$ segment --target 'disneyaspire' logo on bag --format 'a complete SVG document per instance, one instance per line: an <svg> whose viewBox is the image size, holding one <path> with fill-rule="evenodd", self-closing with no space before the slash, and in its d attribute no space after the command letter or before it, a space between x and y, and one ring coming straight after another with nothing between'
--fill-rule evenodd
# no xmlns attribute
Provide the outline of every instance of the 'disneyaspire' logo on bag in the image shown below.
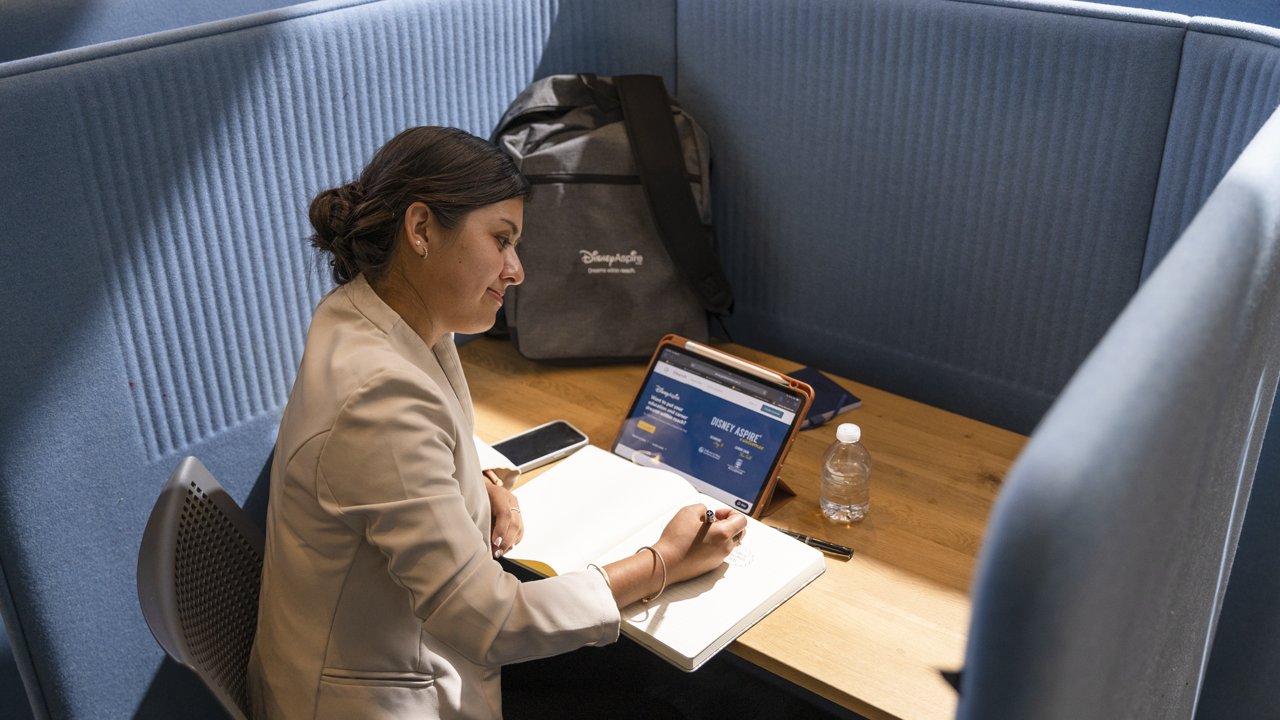
<svg viewBox="0 0 1280 720"><path fill-rule="evenodd" d="M582 263L588 266L587 270L588 274L604 273L621 274L636 274L636 266L642 265L645 257L633 250L628 254L602 254L595 250L579 250ZM614 267L615 263L623 264L625 267ZM590 267L594 265L607 265L607 267Z"/></svg>

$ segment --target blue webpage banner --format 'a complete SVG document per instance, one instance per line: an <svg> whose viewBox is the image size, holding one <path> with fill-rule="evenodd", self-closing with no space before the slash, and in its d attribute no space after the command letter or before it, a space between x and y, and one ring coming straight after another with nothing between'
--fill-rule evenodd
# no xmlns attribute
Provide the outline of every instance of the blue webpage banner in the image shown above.
<svg viewBox="0 0 1280 720"><path fill-rule="evenodd" d="M751 512L794 418L793 412L660 360L656 365L631 416L626 422L614 452L639 464L662 467L682 475L700 491L746 513Z"/></svg>

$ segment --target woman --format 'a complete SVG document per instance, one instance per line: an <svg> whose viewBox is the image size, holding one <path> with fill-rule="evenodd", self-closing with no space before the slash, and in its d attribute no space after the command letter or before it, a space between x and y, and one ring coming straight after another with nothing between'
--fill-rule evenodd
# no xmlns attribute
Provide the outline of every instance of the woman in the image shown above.
<svg viewBox="0 0 1280 720"><path fill-rule="evenodd" d="M494 718L502 715L499 666L612 642L619 636L619 608L719 565L746 529L743 516L723 511L715 524L703 524L701 505L683 509L654 545L623 561L523 585L494 560L513 546L523 532L517 499L504 486L486 481L481 472L502 462L483 463L473 437L473 409L451 334L481 332L491 325L507 289L524 279L517 251L528 184L508 157L490 144L456 129L423 127L406 130L378 151L357 182L320 193L311 204L312 244L327 255L337 287L316 307L301 365L281 423L273 469L258 630L250 662L250 696L256 718Z"/></svg>

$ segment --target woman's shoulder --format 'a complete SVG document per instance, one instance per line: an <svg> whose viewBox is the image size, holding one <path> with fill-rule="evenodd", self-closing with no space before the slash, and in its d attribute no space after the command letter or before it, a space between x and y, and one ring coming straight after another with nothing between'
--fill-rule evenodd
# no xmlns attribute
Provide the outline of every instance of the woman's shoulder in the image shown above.
<svg viewBox="0 0 1280 720"><path fill-rule="evenodd" d="M347 301L337 291L320 304L315 314L281 429L281 435L309 437L333 427L340 414L375 406L387 411L404 406L444 419L451 415L450 389L428 348L425 353L407 354L398 338Z"/></svg>
<svg viewBox="0 0 1280 720"><path fill-rule="evenodd" d="M302 365L324 365L330 382L344 376L361 383L370 378L403 375L414 376L423 374L418 366L397 347L398 343L394 333L399 322L373 316L352 301L347 293L341 292L345 286L326 298L317 309L309 331Z"/></svg>

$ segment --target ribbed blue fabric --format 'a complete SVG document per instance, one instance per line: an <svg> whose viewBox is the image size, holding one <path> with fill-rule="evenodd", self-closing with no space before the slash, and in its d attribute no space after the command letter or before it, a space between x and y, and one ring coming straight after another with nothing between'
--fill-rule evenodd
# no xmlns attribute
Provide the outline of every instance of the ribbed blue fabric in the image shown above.
<svg viewBox="0 0 1280 720"><path fill-rule="evenodd" d="M132 35L122 40L106 40L96 43L0 63L0 77L30 73L42 69L67 66L95 59L125 54L199 38L277 23L381 0L314 0L310 2L225 19L178 27L141 35Z"/></svg>
<svg viewBox="0 0 1280 720"><path fill-rule="evenodd" d="M535 75L539 78L556 74L588 72L606 76L641 73L661 75L669 91L677 92L676 54L675 45L678 0L539 0L550 7L554 19L543 41L542 57L537 66ZM504 100L509 103L523 86Z"/></svg>
<svg viewBox="0 0 1280 720"><path fill-rule="evenodd" d="M1273 27L1280 27L1280 5L1270 0L1135 0L1116 4L1120 4L1194 16L1208 16Z"/></svg>
<svg viewBox="0 0 1280 720"><path fill-rule="evenodd" d="M1220 720L1271 717L1280 703L1280 693L1270 679L1280 672L1280 614L1274 601L1280 591L1280 579L1274 571L1274 559L1280 550L1280 533L1274 520L1280 509L1280 406L1274 404L1235 555L1195 716L1198 720ZM1192 67L1200 68L1199 84L1184 102L1181 79L1172 128L1183 126L1200 156L1209 156L1203 177L1185 171L1172 176L1170 188L1182 190L1182 207L1169 201L1164 226L1172 226L1174 217L1189 223L1202 204L1195 192L1210 193L1236 157L1231 147L1249 142L1280 99L1280 30L1198 18L1193 23L1187 47L1199 50L1195 65L1184 59L1184 75ZM1169 249L1156 234L1157 218L1153 218L1153 235L1144 272L1151 271ZM1206 120L1207 111L1196 104L1216 105L1217 115Z"/></svg>
<svg viewBox="0 0 1280 720"><path fill-rule="evenodd" d="M1249 499L1280 370L1280 146L1280 117L1277 113L1258 132L1165 259L1141 288L1064 390L1010 470L989 521L972 589L973 609L957 720L1136 718L1190 719L1194 714L1246 504ZM1277 651L1271 646L1267 665L1241 667L1241 685L1274 685ZM1220 717L1274 717L1275 703ZM1275 592L1265 597L1270 625L1258 627L1275 633ZM1275 588L1275 552L1264 557L1269 588ZM1264 517L1274 552L1274 515ZM1277 478L1258 475L1258 483L1274 484ZM1277 696L1271 689L1252 697Z"/></svg>
<svg viewBox="0 0 1280 720"><path fill-rule="evenodd" d="M1189 19L1187 15L1177 11L1170 12L1163 8L1146 9L1149 5L1141 4L1096 3L1089 0L958 0L956 1L1061 14L1147 24L1157 24L1172 27L1185 28Z"/></svg>
<svg viewBox="0 0 1280 720"><path fill-rule="evenodd" d="M1222 33L1238 23L1202 23L1187 35L1142 273L1144 279L1154 270L1252 137L1280 104L1280 30L1270 37L1263 28L1255 28L1251 38Z"/></svg>
<svg viewBox="0 0 1280 720"><path fill-rule="evenodd" d="M8 0L0 5L0 63L13 60L253 13L289 5L297 4L297 0L226 0L214 3L197 0L96 0Z"/></svg>
<svg viewBox="0 0 1280 720"><path fill-rule="evenodd" d="M981 4L916 0L754 0L707 0L679 5L679 82L681 99L712 137L721 253L739 299L731 328L735 339L948 409L1019 431L1029 431L1137 287L1184 30L1163 15L1141 23L1142 11L1127 11L1127 21Z"/></svg>
<svg viewBox="0 0 1280 720"><path fill-rule="evenodd" d="M1276 559L1280 554L1280 526L1275 522L1280 510L1280 403L1274 403L1272 409L1267 434L1259 460L1230 575L1195 716L1196 720L1265 720L1273 716L1280 705L1280 689L1273 680L1280 672L1280 609L1275 601L1280 595L1280 573L1276 573Z"/></svg>
<svg viewBox="0 0 1280 720"><path fill-rule="evenodd" d="M7 340L0 366L0 560L12 596L0 595L25 640L14 650L34 668L40 684L39 711L55 718L174 717L197 709L164 707L161 683L149 687L163 656L141 620L134 583L139 538L159 489L182 456L193 453L242 502L274 442L278 418L296 370L312 308L330 282L306 246L306 208L314 192L351 179L376 148L404 127L422 124L454 125L485 137L517 92L543 71L656 72L674 79L674 4L669 0L604 6L576 0L387 0L373 3L284 10L279 21L220 24L76 51L27 63L28 72L0 71L0 213L10 278L0 288L0 334Z"/></svg>
<svg viewBox="0 0 1280 720"><path fill-rule="evenodd" d="M680 0L592 0L327 0L0 65L0 213L11 278L0 287L0 334L0 574L11 590L0 597L20 661L35 672L38 711L53 718L158 717L201 710L170 705L156 675L161 655L137 612L134 571L138 541L158 489L183 454L194 454L242 501L272 444L313 305L329 283L304 245L306 204L316 191L351 178L375 147L409 124L451 124L486 137L511 98L533 78L559 72L660 73L709 131L716 154L717 217L724 260L739 294L735 339L1007 427L1029 430L1135 289L1158 227L1171 242L1249 136L1270 68L1268 30L1196 20L1184 53L1182 18L1071 2L898 0ZM1216 103L1222 123L1210 128L1197 103Z"/></svg>

